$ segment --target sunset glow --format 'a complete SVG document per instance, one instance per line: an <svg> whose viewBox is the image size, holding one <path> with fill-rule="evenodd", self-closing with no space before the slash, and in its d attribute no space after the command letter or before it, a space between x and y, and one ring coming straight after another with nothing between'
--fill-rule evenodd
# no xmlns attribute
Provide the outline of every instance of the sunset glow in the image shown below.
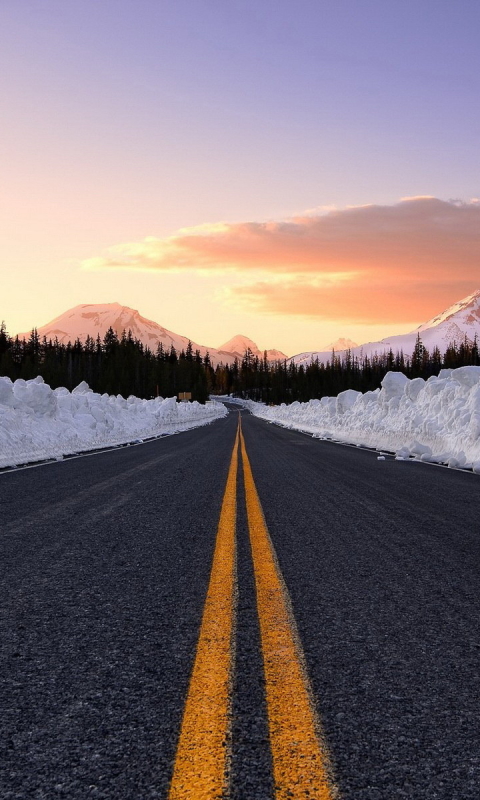
<svg viewBox="0 0 480 800"><path fill-rule="evenodd" d="M479 253L480 205L476 199L468 203L444 202L431 197L409 198L388 208L373 205L330 212L320 216L306 216L283 222L202 225L163 239L149 237L142 242L114 245L102 256L85 260L84 269L174 272L194 272L207 275L231 273L239 280L248 275L262 273L264 279L230 287L223 294L230 304L257 313L296 316L358 324L381 323L400 323L425 318L449 303L452 296L463 297L478 280Z"/></svg>
<svg viewBox="0 0 480 800"><path fill-rule="evenodd" d="M352 0L341 6L302 2L300 9L285 2L219 4L216 0L183 0L170 6L148 0L69 3L47 0L41 3L0 3L0 67L9 87L0 99L2 158L0 312L11 334L41 325L80 303L121 303L175 331L213 347L239 333L292 354L344 336L361 342L410 330L480 286L480 188L478 168L478 37L480 13L475 4L426 3L421 15L412 1L360 7Z"/></svg>

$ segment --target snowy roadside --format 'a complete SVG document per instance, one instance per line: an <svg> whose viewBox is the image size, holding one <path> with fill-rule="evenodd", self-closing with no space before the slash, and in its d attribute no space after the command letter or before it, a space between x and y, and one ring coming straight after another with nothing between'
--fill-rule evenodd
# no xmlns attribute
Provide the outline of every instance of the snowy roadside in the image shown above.
<svg viewBox="0 0 480 800"><path fill-rule="evenodd" d="M126 401L123 397L95 394L84 381L71 393L63 387L53 390L39 377L28 381L18 380L13 383L9 378L0 378L0 468L33 462L123 444L137 440L183 431L209 423L228 414L224 404L210 401L203 405L196 402L178 403L175 398L144 400L131 396Z"/></svg>
<svg viewBox="0 0 480 800"><path fill-rule="evenodd" d="M395 453L397 459L415 459L480 472L480 367L469 366L451 370L441 370L438 377L432 376L426 382L421 378L410 380L400 372L388 372L382 382L382 388L363 394L353 390L344 391L336 397L325 397L320 400L269 407L252 401L236 401L250 410L252 414L285 427L310 433L314 436Z"/></svg>

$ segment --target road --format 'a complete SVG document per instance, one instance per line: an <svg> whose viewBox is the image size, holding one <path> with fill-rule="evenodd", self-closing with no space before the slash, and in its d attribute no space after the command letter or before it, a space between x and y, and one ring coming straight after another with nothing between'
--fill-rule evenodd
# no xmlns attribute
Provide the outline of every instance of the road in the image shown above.
<svg viewBox="0 0 480 800"><path fill-rule="evenodd" d="M234 409L228 417L209 426L138 446L0 475L0 561L2 565L0 633L0 798L126 798L133 800L215 797L249 800L317 797L347 800L468 800L480 797L480 574L479 476L415 463L377 460L376 453L315 440L241 413L242 440L237 437L238 413ZM213 724L195 722L207 709L215 721L218 744L208 753ZM228 790L207 789L219 764ZM201 701L205 681L217 686L213 700ZM318 770L318 785L309 784L308 770ZM192 783L191 770L201 769L202 775Z"/></svg>

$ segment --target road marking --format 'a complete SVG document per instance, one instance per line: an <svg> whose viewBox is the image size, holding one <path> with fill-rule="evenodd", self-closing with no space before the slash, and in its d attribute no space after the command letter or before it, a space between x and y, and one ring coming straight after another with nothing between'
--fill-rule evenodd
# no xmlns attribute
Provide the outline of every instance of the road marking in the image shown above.
<svg viewBox="0 0 480 800"><path fill-rule="evenodd" d="M236 605L236 553L235 538L238 453L239 434L237 430L220 516L209 586L205 604L195 660L186 701L168 800L211 800L224 797L227 791L230 744L231 690L234 654L234 625Z"/></svg>
<svg viewBox="0 0 480 800"><path fill-rule="evenodd" d="M245 445L243 434L240 427L240 436L248 521L253 560L265 677L270 741L272 753L276 800L307 800L331 800L338 795L333 782L329 754L323 739L314 706L301 644L299 639L287 589L283 580L261 507Z"/></svg>

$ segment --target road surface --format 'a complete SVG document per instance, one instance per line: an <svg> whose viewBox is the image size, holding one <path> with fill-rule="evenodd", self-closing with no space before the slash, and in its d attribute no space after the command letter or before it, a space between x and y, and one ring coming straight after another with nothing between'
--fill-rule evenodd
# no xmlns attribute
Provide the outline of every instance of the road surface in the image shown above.
<svg viewBox="0 0 480 800"><path fill-rule="evenodd" d="M126 798L133 800L215 797L249 800L317 797L350 800L477 800L480 795L480 571L479 476L415 463L377 460L376 453L316 440L241 413L241 438L236 409L227 418L201 428L139 446L0 475L1 653L0 716L0 798Z"/></svg>

